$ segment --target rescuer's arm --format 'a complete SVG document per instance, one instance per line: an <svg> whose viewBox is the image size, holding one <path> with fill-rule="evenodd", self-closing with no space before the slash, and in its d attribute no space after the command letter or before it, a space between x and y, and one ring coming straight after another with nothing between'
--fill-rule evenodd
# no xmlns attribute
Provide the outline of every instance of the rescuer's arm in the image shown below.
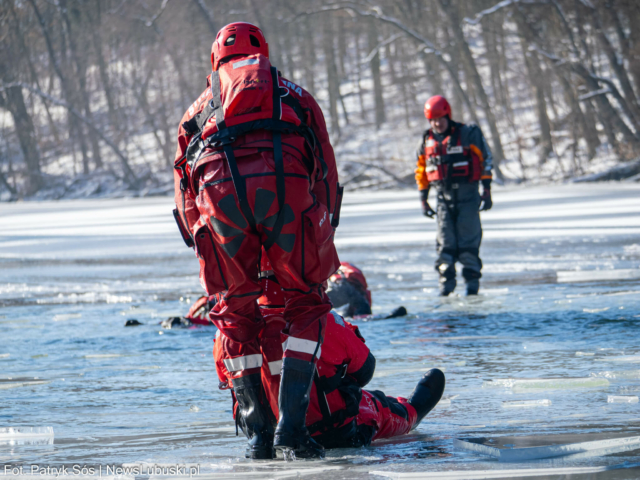
<svg viewBox="0 0 640 480"><path fill-rule="evenodd" d="M428 202L428 197L430 188L430 184L427 178L426 167L426 157L424 153L424 139L420 144L416 155L417 157L417 166L415 172L415 177L418 188L419 189L423 215L432 218L437 214L430 206Z"/></svg>
<svg viewBox="0 0 640 480"><path fill-rule="evenodd" d="M176 210L176 221L183 237L188 244L186 235L193 237L193 226L198 220L200 215L195 202L195 198L193 194L187 178L184 178L184 171L179 169L174 169L174 187ZM178 163L184 156L188 143L188 137L181 124L178 134L178 144L174 163Z"/></svg>
<svg viewBox="0 0 640 480"><path fill-rule="evenodd" d="M483 191L481 197L481 204L479 210L482 211L491 209L492 205L491 189L492 175L493 159L491 151L481 130L477 125L471 125L469 135L469 143L472 149L474 147L480 152L482 160L482 165L481 182L483 187Z"/></svg>
<svg viewBox="0 0 640 480"><path fill-rule="evenodd" d="M426 189L420 190L420 194L423 213L423 215L433 219L436 213L430 206L428 202L428 198L430 187L428 185Z"/></svg>
<svg viewBox="0 0 640 480"><path fill-rule="evenodd" d="M347 369L347 375L353 379L360 387L366 386L374 376L376 361L369 349L364 343L364 339L360 333L358 327L353 325L346 321L343 321L348 328L341 340L344 342L347 357L349 361Z"/></svg>
<svg viewBox="0 0 640 480"><path fill-rule="evenodd" d="M361 367L356 372L349 374L356 382L361 388L365 387L371 380L375 371L376 361L374 356L369 352L365 361Z"/></svg>
<svg viewBox="0 0 640 480"><path fill-rule="evenodd" d="M219 380L219 389L226 389L231 388L229 381L230 376L228 371L224 363L224 356L225 356L220 339L219 335L216 335L214 342L213 354L216 370Z"/></svg>
<svg viewBox="0 0 640 480"><path fill-rule="evenodd" d="M301 98L301 104L306 113L307 123L313 131L318 142L315 154L323 159L324 165L320 159L316 158L319 170L312 191L319 201L327 207L332 217L337 215L336 207L339 203L337 196L338 188L338 174L334 152L329 137L324 116L321 109L313 97L307 92L303 90ZM323 180L324 173L323 170L326 170L326 175Z"/></svg>

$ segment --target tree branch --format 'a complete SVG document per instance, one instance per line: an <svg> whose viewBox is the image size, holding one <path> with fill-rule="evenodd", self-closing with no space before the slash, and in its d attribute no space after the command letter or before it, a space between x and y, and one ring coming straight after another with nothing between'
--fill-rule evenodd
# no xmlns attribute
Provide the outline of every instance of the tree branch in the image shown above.
<svg viewBox="0 0 640 480"><path fill-rule="evenodd" d="M369 53L365 59L360 62L362 64L366 64L370 62L383 47L394 42L396 40L406 36L402 33L398 33L394 35L381 42Z"/></svg>
<svg viewBox="0 0 640 480"><path fill-rule="evenodd" d="M604 88L581 95L578 98L579 101L584 101L597 96L600 95L604 95L611 92L610 88L605 87Z"/></svg>
<svg viewBox="0 0 640 480"><path fill-rule="evenodd" d="M342 163L346 162L364 166L370 168L378 169L389 176L396 181L407 186L408 184L407 182L385 168L376 164L353 160L346 160L344 159L340 161ZM413 186L413 181L409 184Z"/></svg>
<svg viewBox="0 0 640 480"><path fill-rule="evenodd" d="M138 180L130 166L126 156L111 140L102 133L102 131L66 102L49 95L38 88L34 87L23 82L12 82L12 83L0 85L0 92L9 88L17 86L27 90L56 105L65 108L74 116L84 123L109 146L120 160L125 172L125 180L130 187L135 187Z"/></svg>
<svg viewBox="0 0 640 480"><path fill-rule="evenodd" d="M318 9L299 13L284 22L289 23L294 21L303 16L344 10L355 16L367 17L371 17L376 19L383 23L391 25L405 33L408 37L412 38L424 46L422 50L426 53L432 53L449 73L454 85L470 112L475 111L467 95L459 81L457 73L452 66L445 58L443 52L438 49L433 43L397 19L393 17L386 15L379 6L362 5L351 2L343 2ZM474 115L473 122L479 123L477 118ZM369 8L370 10L362 10L362 8Z"/></svg>
<svg viewBox="0 0 640 480"><path fill-rule="evenodd" d="M520 2L520 0L503 0L495 5L478 13L473 19L466 17L462 20L471 25L478 25L483 18L484 17L492 14L506 7L516 3Z"/></svg>

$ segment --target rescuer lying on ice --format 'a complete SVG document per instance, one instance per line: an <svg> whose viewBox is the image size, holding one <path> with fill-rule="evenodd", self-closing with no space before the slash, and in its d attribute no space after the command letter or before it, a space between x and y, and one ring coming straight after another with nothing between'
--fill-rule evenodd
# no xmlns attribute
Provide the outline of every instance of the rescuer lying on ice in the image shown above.
<svg viewBox="0 0 640 480"><path fill-rule="evenodd" d="M342 309L343 316L352 317L372 314L371 308L372 302L371 293L368 287L366 279L362 271L353 264L346 262L341 262L339 270L329 278L327 293L335 309Z"/></svg>
<svg viewBox="0 0 640 480"><path fill-rule="evenodd" d="M221 28L212 46L212 73L207 79L207 87L184 115L178 131L178 146L175 163L176 207L174 213L185 242L194 247L200 262L200 280L209 297L224 291L226 295L211 309L210 318L221 333L218 343L232 361L229 372L233 380L236 398L250 437L247 454L252 458L273 458L273 447L300 456L322 457L323 449L311 439L304 425L310 390L331 304L322 285L340 266L332 237L338 224L341 193L335 160L322 112L314 98L300 87L282 78L269 61L268 46L261 29L247 23L234 23ZM279 403L279 419L275 431L260 400L262 356L259 341L264 321L256 302L262 291L258 273L262 248L271 261L275 274L284 290L286 305L283 315L289 337L283 356Z"/></svg>
<svg viewBox="0 0 640 480"><path fill-rule="evenodd" d="M455 264L458 260L463 266L462 275L465 279L467 296L478 294L482 264L479 255L482 232L479 211L488 210L492 207L491 191L492 169L492 156L480 128L473 124L467 125L452 121L451 116L451 107L443 96L433 96L425 103L424 112L432 127L425 131L417 153L417 165L415 176L420 193L424 216L432 218L437 214L437 254L435 268L439 275L440 296L447 296L456 288L456 275ZM438 203L436 213L427 202L431 184L436 186ZM478 186L480 180L483 186L483 195L479 195Z"/></svg>
<svg viewBox="0 0 640 480"><path fill-rule="evenodd" d="M211 297L205 296L201 296L192 304L187 314L182 317L171 317L161 322L161 326L166 329L177 328L183 328L190 327L194 325L202 325L207 326L212 325L209 315L211 308L217 303L216 296Z"/></svg>
<svg viewBox="0 0 640 480"><path fill-rule="evenodd" d="M328 314L324 341L320 351L310 395L310 402L306 417L306 426L313 439L326 448L344 448L366 446L376 439L388 438L408 433L432 410L441 398L445 385L445 376L439 369L433 369L424 375L408 399L385 396L383 392L363 389L374 375L375 361L357 327L344 320L341 316L332 311ZM282 303L284 299L281 288L274 277L263 278L264 294L259 301L264 321L260 337L261 354L263 358L261 372L265 395L262 400L267 407L265 421L274 422L278 415L278 394L283 351L288 341L287 336L281 334L284 324ZM229 359L217 335L213 352L221 389L231 389L234 400L234 417L237 423L250 439L251 428L244 416L244 411L235 401L234 379L228 372L234 368L234 359Z"/></svg>

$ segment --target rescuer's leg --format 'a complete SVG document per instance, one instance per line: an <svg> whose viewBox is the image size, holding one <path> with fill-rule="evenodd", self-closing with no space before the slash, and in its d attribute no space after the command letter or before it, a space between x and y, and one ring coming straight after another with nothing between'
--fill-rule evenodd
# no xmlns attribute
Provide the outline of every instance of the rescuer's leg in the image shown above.
<svg viewBox="0 0 640 480"><path fill-rule="evenodd" d="M458 261L463 264L462 275L466 283L466 291L467 295L477 295L479 288L479 280L481 276L482 263L479 257L479 250L482 237L482 231L479 212L480 198L477 183L461 184L459 189L458 210L458 216L456 225L458 242Z"/></svg>
<svg viewBox="0 0 640 480"><path fill-rule="evenodd" d="M412 428L416 428L422 420L436 405L440 400L444 391L445 385L445 377L443 372L438 369L432 369L423 376L408 399L409 404L415 409L417 416Z"/></svg>
<svg viewBox="0 0 640 480"><path fill-rule="evenodd" d="M436 243L437 255L435 263L435 268L439 275L439 292L440 296L447 296L454 291L456 284L456 277L455 262L456 262L458 242L456 228L456 216L455 207L449 194L440 189L438 190L437 220L437 232Z"/></svg>

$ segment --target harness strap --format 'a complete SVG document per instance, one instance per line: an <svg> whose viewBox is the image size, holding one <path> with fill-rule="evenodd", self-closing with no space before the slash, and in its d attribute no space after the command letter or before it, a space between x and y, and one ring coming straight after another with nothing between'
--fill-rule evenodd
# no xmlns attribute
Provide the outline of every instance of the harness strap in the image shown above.
<svg viewBox="0 0 640 480"><path fill-rule="evenodd" d="M323 417L324 430L331 428L335 423L328 405L326 395L336 390L339 386L346 373L347 368L347 364L343 364L338 367L336 373L331 377L320 377L316 369L314 373L314 382L318 399L319 408Z"/></svg>
<svg viewBox="0 0 640 480"><path fill-rule="evenodd" d="M276 179L276 191L279 209L277 218L274 226L264 244L265 251L269 250L277 240L280 235L284 222L284 216L283 211L285 203L285 183L283 157L281 134L278 132L273 132L274 156Z"/></svg>
<svg viewBox="0 0 640 480"><path fill-rule="evenodd" d="M218 70L211 73L211 83L212 99L209 105L210 105L215 116L218 130L224 130L226 126L224 115L224 111L222 103L221 87L219 74ZM203 116L203 121L199 125L201 132L210 115L205 116Z"/></svg>
<svg viewBox="0 0 640 480"><path fill-rule="evenodd" d="M240 175L231 143L224 146L224 151L230 170L234 186L240 207L241 211L251 228L253 232L257 234L256 222L248 202L245 178Z"/></svg>
<svg viewBox="0 0 640 480"><path fill-rule="evenodd" d="M345 376L347 369L347 363L337 366L337 370L335 374L331 377L319 377L314 380L317 389L321 390L327 393L329 393L337 389Z"/></svg>
<svg viewBox="0 0 640 480"><path fill-rule="evenodd" d="M283 212L285 201L285 182L281 133L275 131L271 134L274 148L274 158L276 178L276 191L279 209L277 218L275 224L264 245L265 251L269 250L277 240L280 235L284 222L284 216ZM275 67L271 67L272 82L273 88L273 112L272 117L274 121L280 121L282 112L278 72Z"/></svg>
<svg viewBox="0 0 640 480"><path fill-rule="evenodd" d="M314 382L316 385L316 391L318 399L318 404L323 418L322 423L321 430L325 431L330 428L331 428L332 424L331 412L329 408L328 401L326 397L326 391L319 387L320 378L316 368L314 371Z"/></svg>
<svg viewBox="0 0 640 480"><path fill-rule="evenodd" d="M273 111L272 118L275 120L281 120L282 112L280 90L278 75L278 72L276 67L271 66L272 89L272 95Z"/></svg>

